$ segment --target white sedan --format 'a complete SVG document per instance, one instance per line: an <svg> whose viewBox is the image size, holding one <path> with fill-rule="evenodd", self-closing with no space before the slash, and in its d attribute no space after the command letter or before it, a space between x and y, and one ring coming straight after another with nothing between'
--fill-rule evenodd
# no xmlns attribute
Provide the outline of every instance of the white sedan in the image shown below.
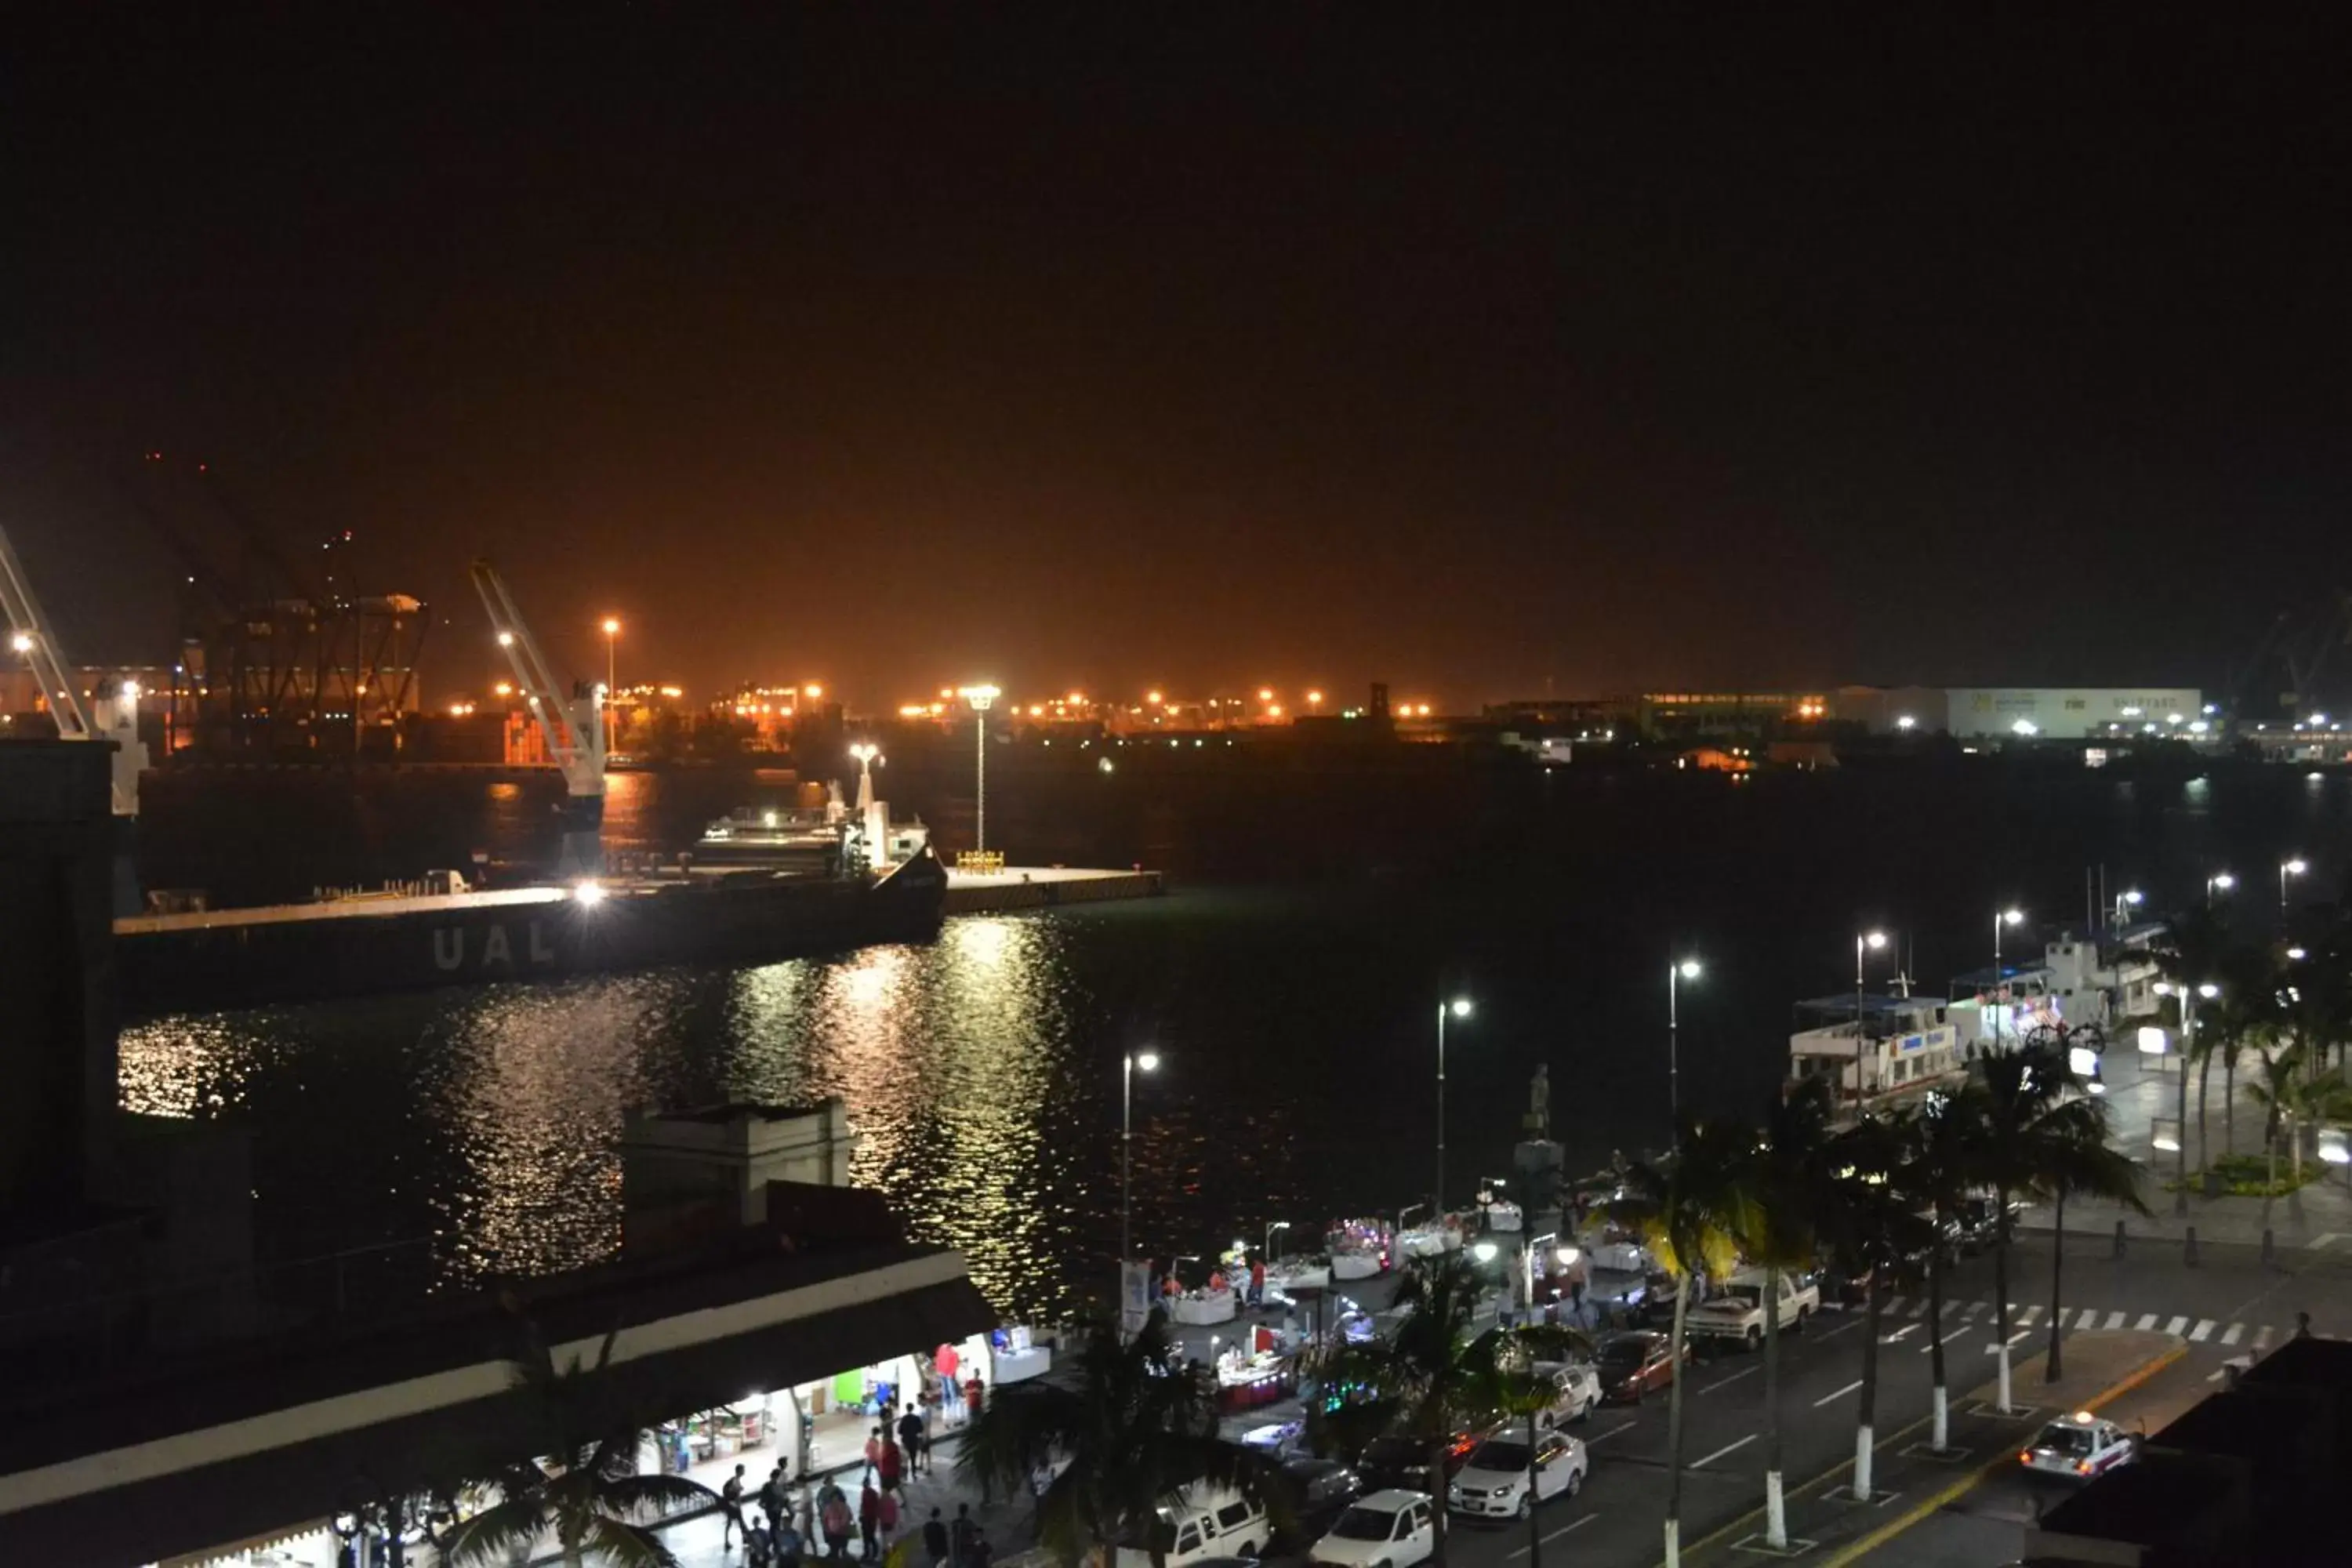
<svg viewBox="0 0 2352 1568"><path fill-rule="evenodd" d="M1424 1492L1392 1489L1371 1493L1348 1507L1332 1527L1310 1550L1310 1562L1336 1568L1411 1568L1427 1559L1433 1549L1434 1531L1432 1498Z"/></svg>
<svg viewBox="0 0 2352 1568"><path fill-rule="evenodd" d="M1553 1427L1587 1419L1603 1397L1597 1371L1589 1362L1568 1363L1538 1363L1534 1369L1537 1373L1549 1379L1559 1391L1553 1404L1538 1416L1539 1426Z"/></svg>
<svg viewBox="0 0 2352 1568"><path fill-rule="evenodd" d="M2087 1411L2080 1411L2050 1422L2020 1453L2020 1461L2029 1471L2081 1479L2093 1478L2137 1458L2137 1444L2134 1436L2113 1422L2096 1417Z"/></svg>
<svg viewBox="0 0 2352 1568"><path fill-rule="evenodd" d="M1454 1477L1447 1497L1450 1510L1472 1517L1524 1519L1536 1504L1559 1497L1574 1497L1580 1489L1590 1464L1585 1447L1580 1440L1554 1432L1539 1436L1535 1452L1535 1496L1529 1497L1528 1448L1523 1438L1493 1437L1482 1444Z"/></svg>

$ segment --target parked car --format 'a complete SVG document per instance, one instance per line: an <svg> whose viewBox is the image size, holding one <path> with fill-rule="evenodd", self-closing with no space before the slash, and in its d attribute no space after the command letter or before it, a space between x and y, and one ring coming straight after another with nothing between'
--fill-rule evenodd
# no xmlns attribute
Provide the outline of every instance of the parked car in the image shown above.
<svg viewBox="0 0 2352 1568"><path fill-rule="evenodd" d="M1574 1497L1580 1489L1590 1466L1585 1446L1580 1440L1555 1432L1539 1435L1534 1455L1536 1494L1529 1496L1529 1451L1525 1438L1494 1437L1482 1444L1454 1478L1448 1493L1448 1508L1454 1512L1478 1518L1525 1519L1536 1505L1559 1496Z"/></svg>
<svg viewBox="0 0 2352 1568"><path fill-rule="evenodd" d="M1593 1408L1601 1401L1601 1382L1596 1369L1589 1363L1538 1363L1533 1371L1550 1380L1559 1392L1551 1406L1538 1415L1538 1427L1550 1428L1588 1419Z"/></svg>
<svg viewBox="0 0 2352 1568"><path fill-rule="evenodd" d="M2079 1411L2050 1422L2020 1453L2020 1461L2028 1471L2084 1480L2138 1458L2138 1440L2114 1422L2097 1417L2088 1411Z"/></svg>
<svg viewBox="0 0 2352 1568"><path fill-rule="evenodd" d="M1753 1349L1763 1344L1768 1321L1768 1288L1771 1283L1765 1269L1749 1269L1732 1274L1719 1291L1686 1313L1686 1333L1691 1339L1737 1342ZM1777 1295L1770 1300L1769 1315L1781 1330L1801 1331L1822 1303L1819 1289L1808 1278L1783 1272L1777 1279Z"/></svg>
<svg viewBox="0 0 2352 1568"><path fill-rule="evenodd" d="M1290 1517L1278 1532L1279 1536L1302 1543L1310 1542L1328 1532L1345 1508L1360 1497L1364 1487L1357 1470L1338 1461L1297 1454L1280 1462L1278 1485L1284 1489Z"/></svg>
<svg viewBox="0 0 2352 1568"><path fill-rule="evenodd" d="M1196 1484L1182 1489L1181 1507L1160 1506L1153 1528L1164 1563L1173 1568L1200 1568L1209 1558L1259 1557L1271 1542L1272 1532L1265 1507L1229 1488ZM1151 1554L1146 1542L1120 1543L1115 1568L1151 1568Z"/></svg>
<svg viewBox="0 0 2352 1568"><path fill-rule="evenodd" d="M1999 1210L1998 1195L1989 1194L1964 1200L1948 1228L1960 1254L1973 1257L1996 1244L2000 1233L1996 1222ZM2024 1205L2012 1199L2008 1206L2012 1229Z"/></svg>
<svg viewBox="0 0 2352 1568"><path fill-rule="evenodd" d="M1415 1438L1392 1435L1374 1439L1364 1450L1356 1468L1367 1490L1385 1489L1431 1490L1426 1445ZM1483 1439L1496 1429L1493 1422L1473 1430L1455 1433L1447 1444L1444 1467L1447 1477L1453 1475ZM1444 1478L1434 1478L1441 1488Z"/></svg>
<svg viewBox="0 0 2352 1568"><path fill-rule="evenodd" d="M1428 1558L1433 1547L1433 1501L1426 1492L1392 1489L1374 1492L1351 1504L1310 1551L1310 1562L1337 1568L1411 1568Z"/></svg>
<svg viewBox="0 0 2352 1568"><path fill-rule="evenodd" d="M1621 1403L1640 1403L1648 1394L1668 1388L1676 1374L1670 1333L1652 1330L1632 1330L1608 1335L1601 1341L1596 1365L1604 1399ZM1685 1344L1683 1359L1688 1360L1689 1351Z"/></svg>

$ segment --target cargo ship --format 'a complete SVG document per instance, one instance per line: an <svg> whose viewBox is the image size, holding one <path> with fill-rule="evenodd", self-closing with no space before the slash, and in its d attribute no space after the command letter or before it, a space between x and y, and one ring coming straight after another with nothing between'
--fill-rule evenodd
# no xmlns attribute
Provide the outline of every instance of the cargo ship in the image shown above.
<svg viewBox="0 0 2352 1568"><path fill-rule="evenodd" d="M806 874L764 868L678 869L651 876L582 879L568 883L502 889L405 893L257 908L143 914L115 921L115 967L122 1012L131 1018L497 982L541 980L678 963L755 963L845 951L867 944L929 941L940 932L948 878L927 845L886 870Z"/></svg>

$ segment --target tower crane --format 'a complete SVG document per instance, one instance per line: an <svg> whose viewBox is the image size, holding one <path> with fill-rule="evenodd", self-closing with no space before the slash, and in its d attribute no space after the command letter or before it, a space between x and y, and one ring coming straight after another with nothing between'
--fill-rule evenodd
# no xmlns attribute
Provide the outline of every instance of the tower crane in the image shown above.
<svg viewBox="0 0 2352 1568"><path fill-rule="evenodd" d="M139 779L147 763L147 752L138 735L137 681L110 678L100 684L90 707L86 709L75 687L71 667L4 529L0 529L0 618L6 621L10 650L28 662L62 740L112 742L114 748L110 764L111 808L116 823L113 881L116 913L136 913L142 904L135 869L135 826L139 807Z"/></svg>
<svg viewBox="0 0 2352 1568"><path fill-rule="evenodd" d="M597 876L603 868L601 828L605 792L605 741L602 712L605 693L602 683L573 682L568 698L561 693L550 667L502 579L488 561L478 559L472 563L471 575L530 713L566 784L560 874L568 879Z"/></svg>

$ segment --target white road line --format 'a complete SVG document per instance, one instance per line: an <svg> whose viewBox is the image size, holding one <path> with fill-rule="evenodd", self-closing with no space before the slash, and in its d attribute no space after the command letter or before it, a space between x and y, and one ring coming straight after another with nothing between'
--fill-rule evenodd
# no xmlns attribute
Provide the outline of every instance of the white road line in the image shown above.
<svg viewBox="0 0 2352 1568"><path fill-rule="evenodd" d="M2204 1380L2210 1383L2219 1382L2225 1376L2227 1369L2223 1368L2215 1371L2208 1375Z"/></svg>
<svg viewBox="0 0 2352 1568"><path fill-rule="evenodd" d="M2197 1325L2189 1337L2195 1342L2202 1342L2208 1339L2217 1325L2214 1320L2200 1320Z"/></svg>
<svg viewBox="0 0 2352 1568"><path fill-rule="evenodd" d="M2252 1346L2256 1352L2260 1352L2269 1344L2273 1337L2273 1331L2272 1325L2264 1324L2258 1328Z"/></svg>
<svg viewBox="0 0 2352 1568"><path fill-rule="evenodd" d="M2189 1323L2189 1319L2185 1316L2176 1316L2171 1318L2164 1331L2169 1334L2179 1334Z"/></svg>
<svg viewBox="0 0 2352 1568"><path fill-rule="evenodd" d="M1757 1440L1759 1435L1752 1433L1694 1462L1691 1468L1695 1469L1705 1466Z"/></svg>
<svg viewBox="0 0 2352 1568"><path fill-rule="evenodd" d="M1974 1300L1968 1304L1965 1314L1967 1318L1972 1320L1988 1310L1991 1304L1982 1300Z"/></svg>
<svg viewBox="0 0 2352 1568"><path fill-rule="evenodd" d="M1922 1297L1912 1306L1906 1316L1915 1319L1924 1316L1929 1304L1927 1299Z"/></svg>
<svg viewBox="0 0 2352 1568"><path fill-rule="evenodd" d="M2030 1305L2021 1308L2016 1317L2012 1320L2015 1324L2021 1327L2029 1325L2041 1310L2040 1305Z"/></svg>
<svg viewBox="0 0 2352 1568"><path fill-rule="evenodd" d="M1942 1309L1942 1315L1948 1319L1961 1310L1962 1303L1956 1300L1946 1302Z"/></svg>
<svg viewBox="0 0 2352 1568"><path fill-rule="evenodd" d="M2154 1313L2146 1313L2139 1318L2135 1326L2137 1330L2143 1331L2152 1330L2158 1321L2158 1315Z"/></svg>
<svg viewBox="0 0 2352 1568"><path fill-rule="evenodd" d="M2243 1323L2232 1321L2222 1334L2221 1343L2226 1346L2236 1345L2242 1337L2244 1327Z"/></svg>
<svg viewBox="0 0 2352 1568"><path fill-rule="evenodd" d="M1814 1402L1814 1408L1820 1408L1836 1401L1859 1389L1862 1385L1862 1380L1858 1379L1852 1383Z"/></svg>
<svg viewBox="0 0 2352 1568"><path fill-rule="evenodd" d="M1608 1430L1595 1434L1584 1439L1588 1447L1598 1442L1604 1441L1632 1428L1638 1423L1628 1421Z"/></svg>
<svg viewBox="0 0 2352 1568"><path fill-rule="evenodd" d="M1811 1336L1816 1342L1831 1338L1862 1325L1868 1321L1865 1316L1854 1315L1832 1330L1812 1331Z"/></svg>
<svg viewBox="0 0 2352 1568"><path fill-rule="evenodd" d="M1600 1516L1596 1513L1585 1515L1541 1537L1543 1542L1549 1543L1592 1522ZM1515 1560L1528 1556L1528 1549L1523 1545L1506 1555L1507 1560Z"/></svg>
<svg viewBox="0 0 2352 1568"><path fill-rule="evenodd" d="M2344 1238L2340 1233L2323 1233L2309 1244L2309 1250L2318 1250L2326 1247L2334 1242Z"/></svg>
<svg viewBox="0 0 2352 1568"><path fill-rule="evenodd" d="M1734 1383L1760 1370L1760 1366L1751 1366L1744 1370L1719 1380L1698 1390L1701 1394L1709 1394L1719 1388Z"/></svg>
<svg viewBox="0 0 2352 1568"><path fill-rule="evenodd" d="M2126 1314L2121 1310L2114 1310L2109 1312L2104 1325L2105 1329L2110 1331L2121 1329L2124 1325Z"/></svg>
<svg viewBox="0 0 2352 1568"><path fill-rule="evenodd" d="M1916 1330L1919 1325L1914 1323L1906 1325L1891 1333L1882 1336L1881 1344L1888 1344L1897 1342Z"/></svg>
<svg viewBox="0 0 2352 1568"><path fill-rule="evenodd" d="M2098 1313L2096 1310L2086 1309L2082 1310L2076 1324L2077 1331L2090 1330L2096 1326L2098 1320Z"/></svg>
<svg viewBox="0 0 2352 1568"><path fill-rule="evenodd" d="M1942 1343L1948 1346L1955 1341L1971 1331L1971 1326L1965 1325L1949 1331L1941 1336ZM1932 1342L1918 1348L1921 1354L1929 1353L1937 1347Z"/></svg>

